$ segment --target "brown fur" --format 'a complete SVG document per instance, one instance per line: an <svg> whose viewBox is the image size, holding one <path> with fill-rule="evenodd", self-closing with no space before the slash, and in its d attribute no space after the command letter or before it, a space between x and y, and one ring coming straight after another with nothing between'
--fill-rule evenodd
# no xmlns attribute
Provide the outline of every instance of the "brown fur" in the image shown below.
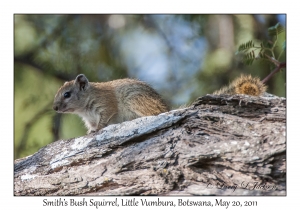
<svg viewBox="0 0 300 210"><path fill-rule="evenodd" d="M83 74L77 76L75 80L65 83L58 91L54 99L53 109L58 112L65 113L73 113L79 115L84 121L89 133L94 132L108 125L135 119L136 118L144 116L158 115L169 110L167 106L159 95L155 90L145 83L141 81L132 79L121 79L108 82L98 83L90 82ZM66 92L70 92L70 97L67 98L63 96Z"/></svg>
<svg viewBox="0 0 300 210"><path fill-rule="evenodd" d="M255 96L259 96L263 94L266 90L267 87L261 82L259 78L255 77L250 76L252 75L244 76L246 75L241 75L241 76L235 79L232 83L227 86L222 88L219 90L214 92L213 94L219 95L224 94L228 94L232 95L237 94L243 94Z"/></svg>

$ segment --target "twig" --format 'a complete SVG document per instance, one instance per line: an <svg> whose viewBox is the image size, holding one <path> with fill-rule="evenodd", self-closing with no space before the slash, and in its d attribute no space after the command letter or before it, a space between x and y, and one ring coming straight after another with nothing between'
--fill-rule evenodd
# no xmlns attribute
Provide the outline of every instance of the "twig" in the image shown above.
<svg viewBox="0 0 300 210"><path fill-rule="evenodd" d="M275 57L271 57L266 54L265 55L269 60L269 61L273 63L277 66L279 66L281 63L277 60L273 58Z"/></svg>
<svg viewBox="0 0 300 210"><path fill-rule="evenodd" d="M269 75L262 80L263 83L265 83L276 73L282 68L286 68L286 62L282 62L284 63L281 63L278 65L276 67Z"/></svg>

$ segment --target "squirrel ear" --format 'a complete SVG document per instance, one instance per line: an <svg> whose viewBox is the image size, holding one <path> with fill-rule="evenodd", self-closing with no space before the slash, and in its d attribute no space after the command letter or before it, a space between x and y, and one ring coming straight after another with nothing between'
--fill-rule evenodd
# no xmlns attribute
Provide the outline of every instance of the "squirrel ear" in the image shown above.
<svg viewBox="0 0 300 210"><path fill-rule="evenodd" d="M78 90L85 90L87 89L89 85L89 81L88 80L84 74L80 74L76 77L75 81L75 85L80 89Z"/></svg>

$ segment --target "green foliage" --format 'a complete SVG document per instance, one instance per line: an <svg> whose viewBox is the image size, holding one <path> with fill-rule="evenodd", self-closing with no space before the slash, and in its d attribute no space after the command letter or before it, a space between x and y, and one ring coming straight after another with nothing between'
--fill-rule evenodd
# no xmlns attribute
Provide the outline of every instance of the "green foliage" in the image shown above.
<svg viewBox="0 0 300 210"><path fill-rule="evenodd" d="M285 32L285 28L281 25L279 24L281 23L277 23L276 25L269 28L268 29L268 33L270 37L274 36L278 36L280 33Z"/></svg>
<svg viewBox="0 0 300 210"><path fill-rule="evenodd" d="M254 44L252 40L249 41L240 45L238 49L237 53L242 52L248 51L250 49L254 47Z"/></svg>
<svg viewBox="0 0 300 210"><path fill-rule="evenodd" d="M267 41L261 41L260 45L255 45L254 41L252 40L249 41L240 45L239 44L238 50L235 54L242 54L243 56L243 62L247 65L252 65L255 59L256 60L266 60L276 65L280 63L279 60L280 57L283 51L284 53L286 49L286 44L285 39L282 45L281 51L279 55L279 56L276 57L275 52L275 48L277 47L278 35L284 32L285 32L285 28L278 23L276 25L269 28L268 29L268 33L270 37L274 37L274 41L269 40Z"/></svg>
<svg viewBox="0 0 300 210"><path fill-rule="evenodd" d="M255 59L255 55L254 50L250 51L249 53L245 54L244 58L244 62L248 65L251 65Z"/></svg>

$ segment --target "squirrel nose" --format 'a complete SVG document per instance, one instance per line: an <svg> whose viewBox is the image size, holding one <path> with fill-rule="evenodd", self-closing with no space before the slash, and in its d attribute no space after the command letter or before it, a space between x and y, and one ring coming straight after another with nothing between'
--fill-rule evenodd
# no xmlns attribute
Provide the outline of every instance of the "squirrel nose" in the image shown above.
<svg viewBox="0 0 300 210"><path fill-rule="evenodd" d="M54 105L53 108L55 111L58 111L58 106L56 105Z"/></svg>

